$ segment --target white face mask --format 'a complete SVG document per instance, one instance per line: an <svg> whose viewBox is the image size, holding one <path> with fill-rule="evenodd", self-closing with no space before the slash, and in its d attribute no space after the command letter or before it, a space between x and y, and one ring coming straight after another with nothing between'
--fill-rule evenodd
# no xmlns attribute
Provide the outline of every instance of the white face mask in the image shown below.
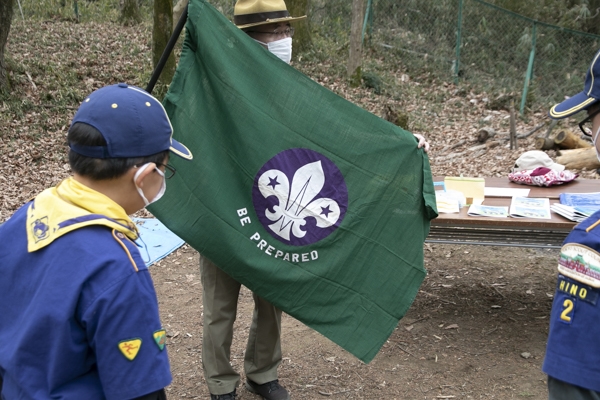
<svg viewBox="0 0 600 400"><path fill-rule="evenodd" d="M593 143L597 156L597 158L600 162L600 154L598 149L596 145L597 139L598 141L598 136L600 133L600 127L599 127L595 134L596 135L593 135Z"/></svg>
<svg viewBox="0 0 600 400"><path fill-rule="evenodd" d="M155 197L150 201L146 198L144 194L142 189L138 186L136 182L138 177L144 170L150 166L150 162L141 166L138 170L134 176L134 184L137 190L144 202L146 207L147 206L159 200L164 194L166 190L166 180L163 172L155 166L156 171L160 174L162 178L162 182L161 187Z"/></svg>
<svg viewBox="0 0 600 400"><path fill-rule="evenodd" d="M255 39L254 40L259 43L266 46L270 52L279 58L286 63L289 64L291 60L292 54L292 37L287 37L282 39L267 43L262 42Z"/></svg>

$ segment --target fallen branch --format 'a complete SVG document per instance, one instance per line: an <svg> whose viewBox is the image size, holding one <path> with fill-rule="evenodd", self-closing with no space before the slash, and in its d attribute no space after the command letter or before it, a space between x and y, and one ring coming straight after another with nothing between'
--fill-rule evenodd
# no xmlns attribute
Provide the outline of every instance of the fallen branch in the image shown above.
<svg viewBox="0 0 600 400"><path fill-rule="evenodd" d="M529 131L525 133L521 134L517 134L516 137L518 139L523 139L527 138L539 130L546 125L546 123L542 123ZM490 137L497 136L497 139L508 140L510 139L510 133L508 132L494 132L494 135L488 136ZM550 128L547 133L547 136L551 130ZM553 121L554 125L556 125L556 121ZM484 141L488 139L486 137L486 139ZM483 128L486 129L488 128Z"/></svg>
<svg viewBox="0 0 600 400"><path fill-rule="evenodd" d="M486 282L487 286L492 287L501 297L505 298L505 295L500 292L493 284L490 284Z"/></svg>
<svg viewBox="0 0 600 400"><path fill-rule="evenodd" d="M517 135L517 138L522 139L522 138L526 138L530 136L546 125L545 121L544 123L541 124L535 127L531 130L528 132L524 134ZM556 123L556 121L552 121L555 123Z"/></svg>
<svg viewBox="0 0 600 400"><path fill-rule="evenodd" d="M549 126L547 131L546 132L545 137L547 138L549 137L551 132L553 129L558 123L558 121L553 119Z"/></svg>
<svg viewBox="0 0 600 400"><path fill-rule="evenodd" d="M398 348L410 355L416 358L416 356L408 351L404 349L399 345L397 345Z"/></svg>
<svg viewBox="0 0 600 400"><path fill-rule="evenodd" d="M498 329L498 326L496 326L496 327L484 333L486 334L484 335L488 335L492 333Z"/></svg>

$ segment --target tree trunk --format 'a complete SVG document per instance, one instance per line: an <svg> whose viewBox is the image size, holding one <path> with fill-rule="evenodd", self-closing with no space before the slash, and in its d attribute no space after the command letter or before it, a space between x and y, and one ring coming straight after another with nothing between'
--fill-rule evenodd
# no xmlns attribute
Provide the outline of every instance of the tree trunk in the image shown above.
<svg viewBox="0 0 600 400"><path fill-rule="evenodd" d="M309 16L306 19L293 23L295 30L293 41L294 59L296 59L297 55L307 51L312 47L312 42L310 33ZM287 0L286 3L288 10L291 16L295 17L307 15L309 7L309 0Z"/></svg>
<svg viewBox="0 0 600 400"><path fill-rule="evenodd" d="M173 32L173 7L172 0L154 0L154 11L153 32L152 36L153 44L152 48L153 62L154 67L156 67L169 40ZM171 53L162 71L158 81L164 84L168 84L172 81L175 71L176 64L174 54Z"/></svg>
<svg viewBox="0 0 600 400"><path fill-rule="evenodd" d="M0 93L8 93L10 89L9 81L7 75L4 54L6 45L10 29L13 13L13 6L14 4L13 0L0 0Z"/></svg>
<svg viewBox="0 0 600 400"><path fill-rule="evenodd" d="M364 18L365 8L364 0L353 0L352 5L352 22L350 40L350 47L348 64L347 69L347 73L351 80L351 86L358 87L361 83L361 71L362 45L362 27Z"/></svg>
<svg viewBox="0 0 600 400"><path fill-rule="evenodd" d="M582 139L570 130L563 130L558 132L554 138L554 141L558 147L565 149L571 149L592 147L591 143Z"/></svg>
<svg viewBox="0 0 600 400"><path fill-rule="evenodd" d="M176 26L185 8L188 4L189 0L179 0L175 5L173 9L173 26Z"/></svg>
<svg viewBox="0 0 600 400"><path fill-rule="evenodd" d="M580 169L584 168L591 170L600 168L600 162L597 157L595 148L593 147L583 149L563 150L560 151L560 155L556 157L556 162L563 165L568 169Z"/></svg>
<svg viewBox="0 0 600 400"><path fill-rule="evenodd" d="M142 19L137 0L124 0L119 21L124 25L135 25L141 23Z"/></svg>

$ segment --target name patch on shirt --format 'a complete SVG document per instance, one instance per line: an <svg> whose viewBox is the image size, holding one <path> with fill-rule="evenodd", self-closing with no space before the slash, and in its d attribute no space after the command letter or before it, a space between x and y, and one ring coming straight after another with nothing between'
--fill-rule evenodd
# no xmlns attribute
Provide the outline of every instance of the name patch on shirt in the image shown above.
<svg viewBox="0 0 600 400"><path fill-rule="evenodd" d="M561 276L559 276L557 286L558 291L569 295L573 297L592 304L596 305L597 303L599 292L598 290L591 287L572 280L568 280Z"/></svg>

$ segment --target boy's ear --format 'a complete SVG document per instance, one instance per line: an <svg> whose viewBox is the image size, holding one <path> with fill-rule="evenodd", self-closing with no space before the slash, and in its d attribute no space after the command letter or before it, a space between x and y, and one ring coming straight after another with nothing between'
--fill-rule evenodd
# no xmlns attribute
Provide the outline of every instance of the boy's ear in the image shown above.
<svg viewBox="0 0 600 400"><path fill-rule="evenodd" d="M138 172L138 168L146 167L145 168L140 174L139 174L135 180L135 184L142 189L143 185L143 181L145 177L154 172L155 167L156 169L156 164L154 163L150 163L146 164L141 167L132 167L134 176Z"/></svg>

